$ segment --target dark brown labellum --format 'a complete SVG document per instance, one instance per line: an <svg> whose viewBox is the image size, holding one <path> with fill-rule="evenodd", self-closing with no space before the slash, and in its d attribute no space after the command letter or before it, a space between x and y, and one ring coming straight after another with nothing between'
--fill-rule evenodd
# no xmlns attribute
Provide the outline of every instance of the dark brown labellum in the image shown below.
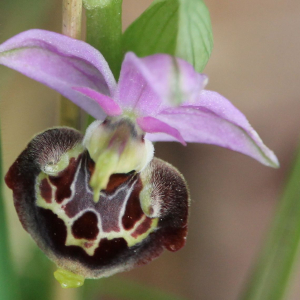
<svg viewBox="0 0 300 300"><path fill-rule="evenodd" d="M14 202L19 218L23 226L49 258L53 260L60 268L66 269L89 278L94 278L111 275L118 272L131 269L135 266L146 264L161 254L164 248L174 252L184 246L187 233L187 224L189 200L189 194L183 177L174 167L156 158L140 173L132 172L125 174L115 174L111 175L106 189L101 191L98 203L93 200L93 192L90 186L89 181L95 165L88 152L82 145L82 134L70 128L57 128L48 130L38 135L33 139L11 167L8 172L5 179L8 186L13 190Z"/></svg>

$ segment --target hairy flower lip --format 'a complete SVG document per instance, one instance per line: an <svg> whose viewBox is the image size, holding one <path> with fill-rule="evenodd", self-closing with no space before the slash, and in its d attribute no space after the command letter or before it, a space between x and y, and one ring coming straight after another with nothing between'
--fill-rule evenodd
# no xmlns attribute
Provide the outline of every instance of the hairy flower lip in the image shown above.
<svg viewBox="0 0 300 300"><path fill-rule="evenodd" d="M107 189L101 195L101 201L95 203L87 182L94 168L94 164L85 148L75 147L82 143L83 136L78 132L69 128L54 128L39 134L32 140L10 168L5 178L7 184L13 191L14 203L22 225L48 257L56 263L58 267L87 278L98 278L115 274L149 262L160 255L164 249L171 251L176 251L183 247L186 241L188 210L190 199L184 178L174 167L154 157L141 173L132 172L128 174L114 174L111 178ZM70 162L67 168L54 176L43 173L43 166L53 159L53 152L59 152L62 156L69 153Z"/></svg>

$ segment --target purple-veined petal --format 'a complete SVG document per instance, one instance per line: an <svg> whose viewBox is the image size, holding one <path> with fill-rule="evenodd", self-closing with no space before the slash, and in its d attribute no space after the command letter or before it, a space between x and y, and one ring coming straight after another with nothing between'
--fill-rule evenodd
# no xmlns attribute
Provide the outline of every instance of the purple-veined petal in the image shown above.
<svg viewBox="0 0 300 300"><path fill-rule="evenodd" d="M122 111L120 107L114 100L109 97L94 90L86 87L73 87L73 89L91 98L96 101L107 115L112 116L116 116L121 115Z"/></svg>
<svg viewBox="0 0 300 300"><path fill-rule="evenodd" d="M225 98L216 92L206 91L202 91L197 101L196 105L187 105L179 107L166 109L156 116L156 118L179 130L185 141L190 142L213 144L237 151L252 157L266 165L274 167L278 167L279 163L274 153L266 147L256 132L251 126L244 115ZM174 141L174 138L165 134L159 133L157 134L147 134L146 138L152 141Z"/></svg>
<svg viewBox="0 0 300 300"><path fill-rule="evenodd" d="M34 29L18 34L0 45L0 63L18 71L29 77L38 81L54 89L72 101L90 114L95 118L102 119L105 115L98 103L86 96L79 93L71 88L75 86L85 86L96 90L106 95L111 95L116 87L116 83L107 63L103 57L96 49L84 42L67 37L60 34L43 30Z"/></svg>
<svg viewBox="0 0 300 300"><path fill-rule="evenodd" d="M206 75L196 73L191 65L181 59L164 54L158 54L139 59L134 53L127 53L123 62L118 87L114 98L124 109L133 110L140 116L154 115L160 110L167 107L180 105L184 102L193 103L207 82Z"/></svg>
<svg viewBox="0 0 300 300"><path fill-rule="evenodd" d="M178 130L159 120L155 118L149 116L147 117L142 117L137 119L137 123L141 128L144 132L151 133L165 133L171 136L177 140L184 145L186 145L186 144L183 138Z"/></svg>

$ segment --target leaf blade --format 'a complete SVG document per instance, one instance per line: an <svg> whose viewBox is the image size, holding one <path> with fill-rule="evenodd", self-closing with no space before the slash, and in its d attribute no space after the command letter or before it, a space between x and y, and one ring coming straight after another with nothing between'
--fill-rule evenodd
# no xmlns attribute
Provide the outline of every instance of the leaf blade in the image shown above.
<svg viewBox="0 0 300 300"><path fill-rule="evenodd" d="M11 258L11 253L9 247L7 224L6 220L5 211L3 192L3 170L2 172L3 164L2 154L1 133L0 135L0 238L0 287L1 285L0 292L0 299L11 300L16 300L20 299L19 286L18 288L17 278L13 268L13 264Z"/></svg>
<svg viewBox="0 0 300 300"><path fill-rule="evenodd" d="M299 182L300 174L300 150L299 148L298 155L280 203L264 247L260 255L249 282L244 292L239 299L244 300L281 300L285 299L292 275L295 263L298 257L300 246L300 186Z"/></svg>
<svg viewBox="0 0 300 300"><path fill-rule="evenodd" d="M125 52L129 51L133 51L139 56L147 56L156 53L174 53L176 40L175 40L177 29L177 20L178 14L176 13L178 9L178 5L177 1L154 1L150 7L135 21L131 24L125 32L123 38L123 48ZM166 43L157 43L158 39L166 40ZM173 37L170 41L169 37Z"/></svg>
<svg viewBox="0 0 300 300"><path fill-rule="evenodd" d="M203 70L209 58L212 51L213 43L212 32L209 12L206 6L202 0L155 0L145 12L128 27L123 36L123 52L132 51L141 57L159 53L164 53L179 57L187 61L193 65L199 73Z"/></svg>
<svg viewBox="0 0 300 300"><path fill-rule="evenodd" d="M183 58L188 61L192 63L196 70L202 71L207 63L213 48L213 41L211 24L208 10L206 6L203 1L193 1L181 0L181 4L182 8L180 11L180 15L179 17L181 26L179 26L179 31L176 50L176 56ZM185 46L189 44L191 45L189 47ZM187 29L192 28L191 31Z"/></svg>

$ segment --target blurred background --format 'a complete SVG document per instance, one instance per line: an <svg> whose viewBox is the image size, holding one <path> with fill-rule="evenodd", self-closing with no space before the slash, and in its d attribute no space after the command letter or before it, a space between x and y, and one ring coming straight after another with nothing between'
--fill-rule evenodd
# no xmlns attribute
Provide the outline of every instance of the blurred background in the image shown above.
<svg viewBox="0 0 300 300"><path fill-rule="evenodd" d="M300 2L295 0L277 1L242 0L232 1L205 0L210 11L214 37L214 49L210 60L204 71L210 78L208 88L222 94L244 113L265 142L277 154L282 167L276 170L263 166L246 156L213 146L192 144L184 147L178 143L162 143L156 145L156 155L177 167L184 175L190 187L192 201L187 246L177 253L165 253L158 259L148 265L116 276L128 279L190 299L203 300L235 300L243 288L265 236L290 169L299 140L300 126L300 37ZM58 94L38 83L0 65L0 106L5 172L35 134L58 124ZM0 0L0 43L19 32L32 28L41 28L61 32L61 0ZM14 261L20 273L25 268L35 245L21 227L13 207L11 192L6 189L6 209L9 215L9 227ZM147 0L123 0L124 29L153 1ZM74 299L71 291L62 290L53 278L52 284L56 287L55 299ZM299 300L299 275L293 282L289 300Z"/></svg>

